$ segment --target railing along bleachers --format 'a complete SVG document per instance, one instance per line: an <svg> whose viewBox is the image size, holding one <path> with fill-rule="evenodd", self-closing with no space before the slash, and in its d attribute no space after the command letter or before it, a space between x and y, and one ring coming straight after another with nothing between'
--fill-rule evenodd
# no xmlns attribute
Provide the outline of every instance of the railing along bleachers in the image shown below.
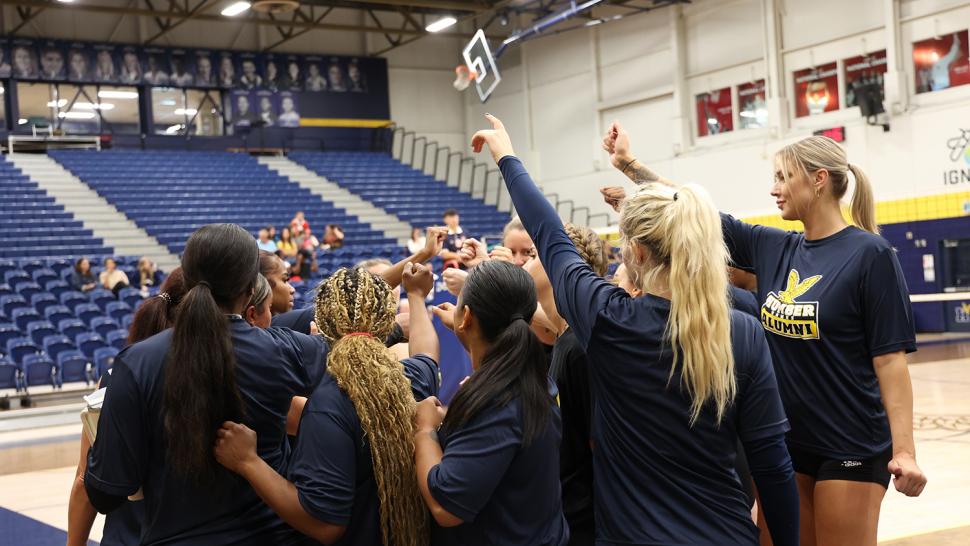
<svg viewBox="0 0 970 546"><path fill-rule="evenodd" d="M345 232L345 245L387 245L395 242L334 204L323 200L306 189L269 169L247 154L223 152L153 151L71 151L51 152L51 156L175 254L180 254L190 234L204 224L223 222L237 223L253 233L268 225L286 226L297 210L303 210L317 237L322 237L324 225L331 223L340 224Z"/></svg>

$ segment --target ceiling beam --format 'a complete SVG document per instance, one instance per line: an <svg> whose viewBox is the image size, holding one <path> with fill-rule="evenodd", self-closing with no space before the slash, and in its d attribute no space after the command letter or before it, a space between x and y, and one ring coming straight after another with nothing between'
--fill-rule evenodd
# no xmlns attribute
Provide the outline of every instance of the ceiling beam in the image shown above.
<svg viewBox="0 0 970 546"><path fill-rule="evenodd" d="M441 0L347 0L351 4L374 4L391 6L410 7L442 10L447 11L449 10L459 12L481 12L489 10L490 6L486 3L472 2L465 2Z"/></svg>
<svg viewBox="0 0 970 546"><path fill-rule="evenodd" d="M286 36L269 46L263 49L263 51L270 51L277 47L302 35L312 30L311 28L306 28L295 32L291 32L290 35ZM314 20L314 24L319 24L336 8L330 7L325 10L323 14L318 17Z"/></svg>
<svg viewBox="0 0 970 546"><path fill-rule="evenodd" d="M385 30L373 26L331 23L325 23L317 24L311 21L286 21L252 17L242 20L218 15L200 14L195 16L193 20L231 24L253 24L267 26L284 26L302 29L373 33L384 34ZM100 5L84 3L72 3L48 2L41 0L2 0L7 4L21 7L54 9L61 10L71 10L77 12L86 12L103 13L115 15L131 15L156 19L172 17L172 12L149 9ZM428 34L425 30L405 29L393 31L411 37L419 37ZM438 36L465 38L471 38L471 34L456 32L440 32Z"/></svg>
<svg viewBox="0 0 970 546"><path fill-rule="evenodd" d="M151 37L144 41L144 44L150 44L187 21L196 17L208 8L210 0L202 0L197 6L186 12L184 12L184 16L179 19L175 22L171 24L166 28L161 30Z"/></svg>
<svg viewBox="0 0 970 546"><path fill-rule="evenodd" d="M16 10L21 19L20 23L9 32L11 36L15 35L20 30L46 9L45 7L41 7L33 9L31 8L23 8L18 6Z"/></svg>

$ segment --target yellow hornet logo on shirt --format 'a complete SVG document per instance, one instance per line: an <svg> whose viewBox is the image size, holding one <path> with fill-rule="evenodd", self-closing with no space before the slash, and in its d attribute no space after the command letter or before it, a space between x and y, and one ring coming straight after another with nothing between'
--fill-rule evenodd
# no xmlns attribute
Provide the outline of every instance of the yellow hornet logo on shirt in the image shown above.
<svg viewBox="0 0 970 546"><path fill-rule="evenodd" d="M796 301L799 297L803 295L822 279L822 275L817 275L801 280L798 271L793 269L788 276L786 288L777 293L770 291L761 309L761 319L765 329L770 332L786 337L798 339L819 339L818 316L818 302Z"/></svg>

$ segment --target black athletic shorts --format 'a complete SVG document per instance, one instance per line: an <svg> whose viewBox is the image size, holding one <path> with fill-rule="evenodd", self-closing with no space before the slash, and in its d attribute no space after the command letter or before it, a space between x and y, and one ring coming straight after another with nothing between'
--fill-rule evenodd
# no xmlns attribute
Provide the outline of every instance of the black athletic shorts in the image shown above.
<svg viewBox="0 0 970 546"><path fill-rule="evenodd" d="M887 488L891 478L891 474L888 470L888 464L892 459L892 447L882 453L867 459L851 459L841 460L833 459L796 448L790 445L788 447L794 471L811 477L817 481L840 480L875 483Z"/></svg>

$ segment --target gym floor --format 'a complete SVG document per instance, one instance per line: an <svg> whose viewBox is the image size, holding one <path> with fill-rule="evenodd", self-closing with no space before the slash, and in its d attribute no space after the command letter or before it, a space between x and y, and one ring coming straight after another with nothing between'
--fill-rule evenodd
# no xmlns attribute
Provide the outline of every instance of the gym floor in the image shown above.
<svg viewBox="0 0 970 546"><path fill-rule="evenodd" d="M930 482L921 497L912 500L898 493L891 486L883 504L879 532L880 544L896 546L942 546L970 544L970 474L965 468L970 452L970 342L939 336L920 336L921 349L910 357L915 403L915 430L920 466L927 472ZM80 423L76 418L80 407L68 406L60 416L44 413L43 408L29 411L44 415L29 415L20 420L21 426L5 425L0 419L0 523L0 545L63 544L67 522L67 505L79 448ZM103 520L100 516L91 534L92 541L100 539Z"/></svg>

